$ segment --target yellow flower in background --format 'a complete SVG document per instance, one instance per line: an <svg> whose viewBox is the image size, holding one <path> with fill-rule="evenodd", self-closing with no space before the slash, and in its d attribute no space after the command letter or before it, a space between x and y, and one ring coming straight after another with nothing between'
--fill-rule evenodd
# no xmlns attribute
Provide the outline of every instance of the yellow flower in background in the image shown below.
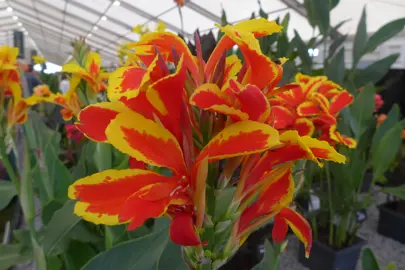
<svg viewBox="0 0 405 270"><path fill-rule="evenodd" d="M35 64L42 64L46 62L47 60L47 59L38 55L36 55L32 57Z"/></svg>
<svg viewBox="0 0 405 270"><path fill-rule="evenodd" d="M150 29L144 24L139 24L135 26L134 26L132 30L132 32L136 33L142 36L143 35L150 32ZM160 21L159 21L156 27L154 32L164 32L166 29L167 28L164 22Z"/></svg>
<svg viewBox="0 0 405 270"><path fill-rule="evenodd" d="M34 91L34 95L40 97L47 97L51 95L53 93L50 90L48 85L44 84L37 86L33 89Z"/></svg>
<svg viewBox="0 0 405 270"><path fill-rule="evenodd" d="M85 80L90 86L94 92L104 91L106 88L105 82L108 78L108 73L102 72L101 67L101 59L99 54L95 52L89 52L86 59L85 64L85 68L76 63L72 62L65 64L62 68L62 72L71 73L72 77L70 81L70 89L68 95L74 92L79 84L81 80Z"/></svg>
<svg viewBox="0 0 405 270"><path fill-rule="evenodd" d="M21 93L20 80L19 71L17 63L17 57L19 53L18 48L11 47L7 46L1 46L0 49L0 90L7 92L16 93L20 93L21 97Z"/></svg>

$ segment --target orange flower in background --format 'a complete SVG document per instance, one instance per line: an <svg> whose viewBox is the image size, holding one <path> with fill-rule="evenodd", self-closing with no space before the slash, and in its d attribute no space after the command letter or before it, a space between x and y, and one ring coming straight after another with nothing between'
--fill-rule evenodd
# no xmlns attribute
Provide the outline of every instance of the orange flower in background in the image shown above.
<svg viewBox="0 0 405 270"><path fill-rule="evenodd" d="M312 136L314 133L319 139L327 141L334 144L343 144L351 148L355 147L355 143L353 139L347 138L336 131L335 125L336 125L339 112L353 102L354 98L347 90L342 89L342 87L330 81L324 76L319 76L313 77L301 74L297 74L295 83L283 88L277 89L275 95L271 97L269 101L272 106L272 113L269 119L273 119L272 123L276 128L284 130L293 129L298 131L300 135L305 135Z"/></svg>
<svg viewBox="0 0 405 270"><path fill-rule="evenodd" d="M66 64L62 67L62 72L71 73L72 75L70 82L70 87L69 94L75 91L81 80L86 81L94 92L104 91L106 88L105 82L108 78L108 73L103 72L100 68L101 66L101 59L99 54L95 52L89 52L87 55L84 67L83 67L78 64L73 62Z"/></svg>
<svg viewBox="0 0 405 270"><path fill-rule="evenodd" d="M184 5L184 0L174 0L174 1L178 6L183 7Z"/></svg>
<svg viewBox="0 0 405 270"><path fill-rule="evenodd" d="M184 246L201 246L209 236L203 222L209 217L216 221L208 206L207 187L218 191L231 185L230 180L237 167L242 169L232 201L226 214L228 226L231 236L226 243L221 243L225 254L234 252L253 231L274 217L276 223L273 235L276 241L284 240L288 225L304 243L308 254L312 244L311 226L291 207L295 187L291 176L294 163L298 160L311 160L321 166L320 159L344 163L345 158L326 142L307 136L302 136L295 130L284 130L280 133L273 124L284 119L280 116L272 113L273 108L287 103L287 97L278 99L296 87L292 85L276 88L282 76L282 66L272 61L262 53L257 38L280 31L281 27L264 19L257 19L220 28L225 34L206 64L202 59L201 44L196 36L197 56L193 56L182 39L169 32L149 33L143 35L139 41L128 45L142 65L120 67L110 75L107 92L110 102L102 102L87 106L78 115L78 122L74 124L88 138L101 143L108 143L120 151L130 156L131 170L108 170L77 180L69 189L69 198L76 200L75 213L86 220L99 224L115 225L128 222L128 230L138 228L147 218L155 218L165 215L171 219L170 236L173 241ZM297 97L293 106L289 103L288 110L295 108L295 126L306 126L308 121L315 127L319 124L313 119L323 120L330 116L336 117L341 101L331 101L336 94L324 85L315 86L309 77L306 85L298 83L299 92L305 91L305 98ZM310 117L299 116L298 106L307 101L316 102L311 98L314 91L327 95L329 104ZM244 64L234 55L226 58L226 51L230 49L237 44L244 57ZM157 174L152 167L162 167L171 170L167 175ZM226 160L223 172L218 172L219 160Z"/></svg>
<svg viewBox="0 0 405 270"><path fill-rule="evenodd" d="M39 97L47 97L51 95L53 93L50 90L48 85L44 84L42 85L36 86L33 90L35 95Z"/></svg>
<svg viewBox="0 0 405 270"><path fill-rule="evenodd" d="M39 100L43 102L52 103L61 106L62 108L60 112L64 120L67 121L71 120L73 116L77 116L81 109L81 103L76 93L72 92L74 93L68 94L59 94L61 93L56 94L50 93L50 94L46 96L42 96Z"/></svg>
<svg viewBox="0 0 405 270"><path fill-rule="evenodd" d="M20 77L18 69L17 61L17 57L19 52L18 48L11 47L7 46L1 46L0 49L0 89L4 89L9 90L13 92L18 92L20 88Z"/></svg>

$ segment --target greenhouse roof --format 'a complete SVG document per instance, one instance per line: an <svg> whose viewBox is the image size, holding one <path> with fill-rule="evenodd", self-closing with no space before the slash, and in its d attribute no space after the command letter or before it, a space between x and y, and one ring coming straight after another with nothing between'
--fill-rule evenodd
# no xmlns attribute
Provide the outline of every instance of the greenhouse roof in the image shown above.
<svg viewBox="0 0 405 270"><path fill-rule="evenodd" d="M158 21L164 21L169 31L178 33L182 31L181 23L177 6L173 0L123 0L119 1L109 0L0 0L0 44L13 44L13 30L23 30L27 36L26 45L27 49L35 48L50 61L59 64L65 63L72 51L70 43L75 38L82 36L87 36L88 43L95 49L99 50L106 63L115 63L117 45L127 41L135 41L139 39L139 35L130 31L136 24L145 24L151 29L155 28ZM228 21L232 23L251 17L252 12L258 13L259 5L257 0L186 0L185 5L181 10L184 20L184 35L189 38L197 28L204 32L214 28L214 23L220 23L221 9L225 9ZM332 11L331 24L335 25L344 20L349 20L338 30L343 34L353 34L356 30L363 6L366 6L368 16L367 23L368 31L373 32L387 22L405 15L405 4L403 0L341 0L339 5ZM305 18L306 14L302 4L303 0L261 0L262 8L272 18L282 17L290 12L290 31L296 28L303 38L308 39L315 33Z"/></svg>

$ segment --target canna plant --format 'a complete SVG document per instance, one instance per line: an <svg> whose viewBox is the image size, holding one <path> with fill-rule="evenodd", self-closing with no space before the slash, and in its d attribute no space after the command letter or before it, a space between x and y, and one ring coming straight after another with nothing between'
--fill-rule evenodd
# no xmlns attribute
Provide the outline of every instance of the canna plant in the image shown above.
<svg viewBox="0 0 405 270"><path fill-rule="evenodd" d="M308 222L295 210L292 202L294 195L293 171L297 160L310 160L321 166L320 159L344 163L345 157L337 152L328 142L301 135L293 126L289 130L276 128L274 123L282 120L272 112L271 100L281 93L293 93L290 85L277 87L282 77L284 59L274 62L262 53L257 38L279 32L282 28L274 22L263 19L254 19L233 25L219 26L224 35L217 45L206 63L202 59L201 45L197 34L195 43L197 56L193 56L182 39L170 32L153 32L144 34L138 42L127 45L139 60L137 65L120 67L110 75L107 91L109 101L92 104L80 111L76 126L86 137L103 145L109 145L130 156L130 169L107 169L80 179L70 186L68 194L71 199L77 201L73 212L89 222L111 226L126 224L127 230L135 230L152 217L162 219L165 215L170 221L169 234L172 241L181 246L186 263L192 269L217 269L233 255L250 234L274 218L273 240L283 242L289 226L304 244L308 257L312 243L312 233ZM140 265L133 257L118 256L126 249L125 244L99 254L88 263L83 269L98 267L108 258L122 265ZM136 255L148 259L143 270L157 263L163 251L158 244L154 252L138 250ZM227 52L236 44L244 57L244 64L236 55L226 56ZM152 234L137 244L159 240L160 235ZM318 118L335 114L329 110L321 113Z"/></svg>

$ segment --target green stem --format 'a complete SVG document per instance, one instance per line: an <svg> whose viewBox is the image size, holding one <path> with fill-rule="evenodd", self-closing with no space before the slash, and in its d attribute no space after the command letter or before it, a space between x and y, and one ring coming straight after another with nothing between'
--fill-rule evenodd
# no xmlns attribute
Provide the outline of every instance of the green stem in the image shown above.
<svg viewBox="0 0 405 270"><path fill-rule="evenodd" d="M14 184L19 195L20 191L20 183L18 179L17 175L14 170L14 169L9 161L6 149L6 145L4 141L4 138L1 138L0 141L0 149L1 159L11 180Z"/></svg>
<svg viewBox="0 0 405 270"><path fill-rule="evenodd" d="M333 225L334 211L332 199L332 192L331 179L329 167L329 163L326 163L325 166L326 173L327 177L328 191L329 211L330 216L329 225L329 245L332 246L333 244L334 229Z"/></svg>

